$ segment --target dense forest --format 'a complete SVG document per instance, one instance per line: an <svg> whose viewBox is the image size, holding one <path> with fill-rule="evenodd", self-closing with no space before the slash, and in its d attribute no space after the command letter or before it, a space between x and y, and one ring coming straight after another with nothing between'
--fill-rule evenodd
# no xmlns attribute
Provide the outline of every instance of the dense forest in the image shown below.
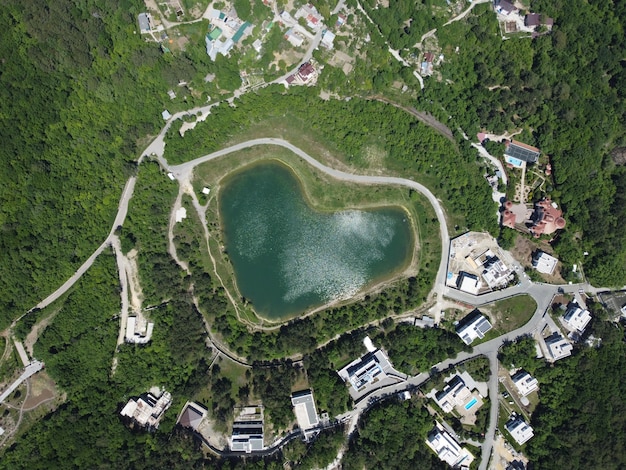
<svg viewBox="0 0 626 470"><path fill-rule="evenodd" d="M424 440L428 433L433 427L434 421L424 406L422 400L415 399L402 402L394 400L387 400L377 405L366 413L359 424L357 433L350 441L348 451L342 459L342 467L348 470L355 469L398 469L417 468L426 470L431 469L443 470L449 467L440 461L425 444Z"/></svg>
<svg viewBox="0 0 626 470"><path fill-rule="evenodd" d="M2 66L0 77L0 166L0 249L3 254L0 276L3 280L0 301L0 327L33 306L57 287L60 279L66 279L104 240L113 220L121 191L128 176L134 172L139 140L156 131L162 123L160 115L167 87L175 83L175 71L180 68L179 57L164 57L156 45L148 45L134 34L136 15L142 6L142 2L122 0L55 1L46 6L34 1L14 2L3 0L0 4L0 55Z"/></svg>

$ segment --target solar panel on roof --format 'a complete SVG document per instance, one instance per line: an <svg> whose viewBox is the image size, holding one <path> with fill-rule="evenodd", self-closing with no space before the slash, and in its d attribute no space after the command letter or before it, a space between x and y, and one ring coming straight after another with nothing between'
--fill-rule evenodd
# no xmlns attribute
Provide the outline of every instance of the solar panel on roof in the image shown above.
<svg viewBox="0 0 626 470"><path fill-rule="evenodd" d="M504 154L510 157L519 159L529 163L533 163L537 161L540 153L517 145L513 143L510 143L506 150Z"/></svg>

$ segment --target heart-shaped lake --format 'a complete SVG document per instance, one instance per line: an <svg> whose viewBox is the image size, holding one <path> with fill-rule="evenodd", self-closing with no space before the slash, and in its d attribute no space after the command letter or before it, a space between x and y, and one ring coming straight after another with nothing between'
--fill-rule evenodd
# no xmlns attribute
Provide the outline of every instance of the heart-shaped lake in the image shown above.
<svg viewBox="0 0 626 470"><path fill-rule="evenodd" d="M301 184L291 169L277 162L262 162L246 168L229 176L220 190L220 212L226 248L235 271L236 281L242 296L249 300L259 314L269 319L278 319L293 315L335 300L349 298L367 286L389 276L406 266L413 252L412 228L405 211L397 206L364 210L348 210L330 213L315 210L306 203Z"/></svg>

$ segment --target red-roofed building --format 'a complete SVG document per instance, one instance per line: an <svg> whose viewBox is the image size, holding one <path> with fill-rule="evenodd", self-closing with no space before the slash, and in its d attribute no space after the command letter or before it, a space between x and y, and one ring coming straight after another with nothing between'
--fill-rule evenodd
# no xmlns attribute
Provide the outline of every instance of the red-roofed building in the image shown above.
<svg viewBox="0 0 626 470"><path fill-rule="evenodd" d="M552 203L550 199L544 199L536 204L531 219L533 224L529 229L532 234L537 238L544 234L549 234L553 233L557 230L565 228L566 222L562 215L562 211L557 208L556 204Z"/></svg>

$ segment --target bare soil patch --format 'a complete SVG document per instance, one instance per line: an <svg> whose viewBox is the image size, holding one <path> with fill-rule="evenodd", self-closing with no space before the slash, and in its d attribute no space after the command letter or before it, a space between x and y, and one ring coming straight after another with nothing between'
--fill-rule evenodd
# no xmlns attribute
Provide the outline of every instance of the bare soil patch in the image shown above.
<svg viewBox="0 0 626 470"><path fill-rule="evenodd" d="M532 268L532 253L538 249L554 256L553 248L546 242L541 240L535 241L529 239L523 236L518 234L516 238L514 246L510 251L513 256L522 266ZM564 284L565 280L560 276L560 261L552 275L538 273L546 282L554 284Z"/></svg>

